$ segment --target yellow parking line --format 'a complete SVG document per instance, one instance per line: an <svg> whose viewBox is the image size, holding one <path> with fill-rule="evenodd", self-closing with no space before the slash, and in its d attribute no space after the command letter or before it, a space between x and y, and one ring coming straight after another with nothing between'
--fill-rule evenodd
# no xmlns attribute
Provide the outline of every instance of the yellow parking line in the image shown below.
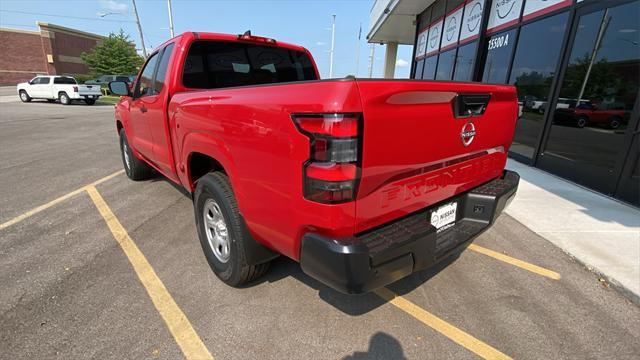
<svg viewBox="0 0 640 360"><path fill-rule="evenodd" d="M5 222L0 225L0 230L4 229L42 211L47 209L68 199L82 192L89 186L94 186L106 181L124 172L124 170L121 170L111 174L80 188L59 197L45 204L39 206L28 211Z"/></svg>
<svg viewBox="0 0 640 360"><path fill-rule="evenodd" d="M188 319L176 303L144 255L115 216L100 194L94 186L88 186L86 189L95 205L107 224L112 234L122 249L132 265L139 279L145 288L154 305L187 359L214 359L192 326Z"/></svg>
<svg viewBox="0 0 640 360"><path fill-rule="evenodd" d="M556 280L560 280L561 275L558 273L536 265L531 264L527 262L502 254L486 248L474 244L470 244L469 249L471 250L485 255L512 265L537 274L543 276Z"/></svg>
<svg viewBox="0 0 640 360"><path fill-rule="evenodd" d="M485 359L510 359L512 358L474 337L430 313L403 297L396 294L387 288L383 287L374 291L376 294L393 305L407 313L431 328L472 352Z"/></svg>

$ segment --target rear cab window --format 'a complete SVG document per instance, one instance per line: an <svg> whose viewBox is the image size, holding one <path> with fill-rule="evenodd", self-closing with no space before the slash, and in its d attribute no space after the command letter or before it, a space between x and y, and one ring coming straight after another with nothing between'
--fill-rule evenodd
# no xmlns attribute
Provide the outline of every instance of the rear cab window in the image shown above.
<svg viewBox="0 0 640 360"><path fill-rule="evenodd" d="M191 46L187 55L183 69L183 85L188 88L209 89L251 85L313 80L318 80L312 61L306 53L282 47L268 46L246 43L202 40L194 42Z"/></svg>
<svg viewBox="0 0 640 360"><path fill-rule="evenodd" d="M68 77L57 77L55 78L54 79L54 84L77 84L76 80L74 78Z"/></svg>

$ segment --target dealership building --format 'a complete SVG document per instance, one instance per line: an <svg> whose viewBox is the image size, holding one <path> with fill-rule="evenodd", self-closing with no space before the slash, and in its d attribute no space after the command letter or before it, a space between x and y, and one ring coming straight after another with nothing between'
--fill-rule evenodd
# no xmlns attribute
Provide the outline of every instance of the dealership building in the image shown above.
<svg viewBox="0 0 640 360"><path fill-rule="evenodd" d="M640 85L640 0L376 0L371 10L368 42L386 44L385 77L393 77L398 44L413 44L412 79L469 81L515 85L518 93L519 111L513 144L509 152L510 157L625 202L640 206L640 141L639 126L640 102L638 89Z"/></svg>
<svg viewBox="0 0 640 360"><path fill-rule="evenodd" d="M85 75L89 73L89 69L80 57L83 52L87 52L94 48L97 43L106 38L103 36L48 23L36 22L38 30L34 31L5 28L0 28L0 44L2 44L2 52L0 52L0 84L11 85L28 80L37 75Z"/></svg>

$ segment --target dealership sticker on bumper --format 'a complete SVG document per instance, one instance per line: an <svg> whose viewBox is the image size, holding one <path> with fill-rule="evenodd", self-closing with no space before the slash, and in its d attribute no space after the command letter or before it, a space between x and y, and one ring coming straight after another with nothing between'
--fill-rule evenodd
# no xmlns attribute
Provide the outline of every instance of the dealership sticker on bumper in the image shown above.
<svg viewBox="0 0 640 360"><path fill-rule="evenodd" d="M452 226L456 218L457 202L453 202L442 206L437 209L431 213L431 223L437 230L439 232L448 228Z"/></svg>

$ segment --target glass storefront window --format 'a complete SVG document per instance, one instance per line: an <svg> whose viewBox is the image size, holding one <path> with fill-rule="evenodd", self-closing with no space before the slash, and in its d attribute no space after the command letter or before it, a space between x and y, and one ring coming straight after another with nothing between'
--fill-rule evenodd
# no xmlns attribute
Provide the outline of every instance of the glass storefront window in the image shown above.
<svg viewBox="0 0 640 360"><path fill-rule="evenodd" d="M458 81L471 81L473 76L473 75L477 45L477 42L473 42L458 48L457 56L456 56L454 73L453 80Z"/></svg>
<svg viewBox="0 0 640 360"><path fill-rule="evenodd" d="M424 66L424 59L417 61L415 70L413 78L416 79L421 79Z"/></svg>
<svg viewBox="0 0 640 360"><path fill-rule="evenodd" d="M636 130L628 127L632 110L637 97L640 84L640 49L638 45L640 2L636 1L614 7L607 8L580 16L575 37L564 76L557 105L553 113L551 130L544 151L544 164L552 166L554 171L575 181L608 193L612 193L616 185L615 169L623 162L628 149L624 146L627 133Z"/></svg>
<svg viewBox="0 0 640 360"><path fill-rule="evenodd" d="M435 79L438 80L451 80L454 64L455 63L456 49L452 49L447 51L440 54L439 57Z"/></svg>
<svg viewBox="0 0 640 360"><path fill-rule="evenodd" d="M436 55L429 57L425 59L423 74L422 79L433 80L435 77L436 68L438 57L437 53Z"/></svg>
<svg viewBox="0 0 640 360"><path fill-rule="evenodd" d="M519 108L519 117L511 151L526 157L532 159L540 135L544 127L544 114L547 107L548 97L561 48L564 34L568 19L568 13L567 12L528 24L522 27L517 45L509 82L517 87Z"/></svg>
<svg viewBox="0 0 640 360"><path fill-rule="evenodd" d="M508 69L516 38L516 28L511 30L494 35L489 39L487 47L487 53L482 80L482 82L489 83L505 83L507 75Z"/></svg>

